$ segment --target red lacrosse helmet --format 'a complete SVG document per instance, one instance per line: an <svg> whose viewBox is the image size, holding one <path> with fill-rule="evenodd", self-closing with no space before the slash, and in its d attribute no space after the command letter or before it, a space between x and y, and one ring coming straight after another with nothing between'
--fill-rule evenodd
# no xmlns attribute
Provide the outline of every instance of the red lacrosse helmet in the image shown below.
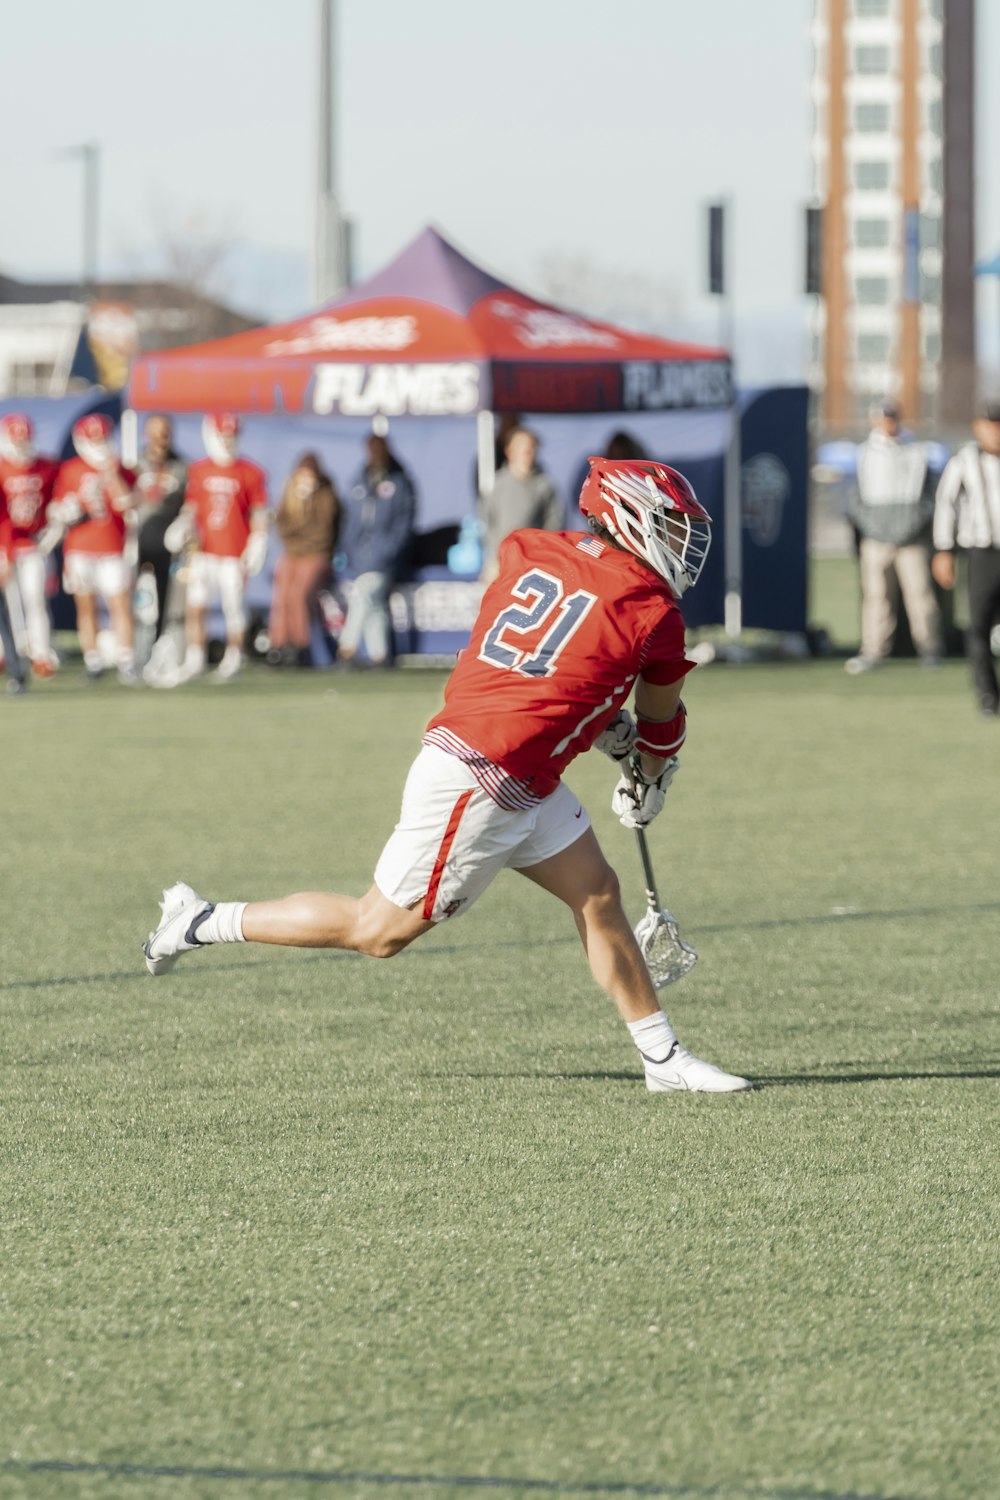
<svg viewBox="0 0 1000 1500"><path fill-rule="evenodd" d="M0 457L16 465L25 466L31 463L35 455L33 426L29 417L22 413L9 413L0 420Z"/></svg>
<svg viewBox="0 0 1000 1500"><path fill-rule="evenodd" d="M581 491L580 508L590 519L604 526L623 548L646 562L663 578L677 598L698 580L709 549L711 537L711 518L699 502L689 482L681 473L663 464L642 460L614 460L591 456L589 474Z"/></svg>
<svg viewBox="0 0 1000 1500"><path fill-rule="evenodd" d="M209 457L217 464L230 465L237 456L241 423L239 417L233 413L221 412L206 415L202 424L203 441Z"/></svg>
<svg viewBox="0 0 1000 1500"><path fill-rule="evenodd" d="M108 417L99 413L89 413L77 421L72 428L72 440L77 453L84 462L95 468L101 468L107 463L111 453L112 424Z"/></svg>

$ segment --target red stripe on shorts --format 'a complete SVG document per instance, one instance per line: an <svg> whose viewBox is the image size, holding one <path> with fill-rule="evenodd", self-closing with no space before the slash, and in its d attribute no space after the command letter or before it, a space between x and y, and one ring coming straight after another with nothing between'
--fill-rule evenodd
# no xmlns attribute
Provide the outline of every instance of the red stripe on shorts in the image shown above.
<svg viewBox="0 0 1000 1500"><path fill-rule="evenodd" d="M446 861L466 807L473 794L473 789L469 789L460 795L452 809L444 835L440 845L424 901L422 915L424 920L431 920L435 903Z"/></svg>

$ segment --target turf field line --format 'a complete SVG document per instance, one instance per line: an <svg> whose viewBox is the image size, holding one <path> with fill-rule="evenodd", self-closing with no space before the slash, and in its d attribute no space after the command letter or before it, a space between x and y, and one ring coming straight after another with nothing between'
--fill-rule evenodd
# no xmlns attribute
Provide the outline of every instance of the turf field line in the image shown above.
<svg viewBox="0 0 1000 1500"><path fill-rule="evenodd" d="M696 1486L620 1481L569 1481L493 1476L373 1473L355 1471L255 1470L242 1468L128 1463L75 1462L58 1460L8 1460L0 1462L0 1472L29 1473L103 1474L108 1476L212 1479L222 1481L304 1483L322 1485L359 1484L386 1487L438 1487L497 1489L565 1495L611 1495L669 1497L675 1500L771 1500L919 1500L919 1497L840 1491L743 1486L738 1483L707 1486Z"/></svg>
<svg viewBox="0 0 1000 1500"><path fill-rule="evenodd" d="M696 932L702 934L718 934L742 931L762 931L782 928L840 924L853 922L909 920L920 918L944 917L965 914L994 914L1000 912L1000 902L989 902L947 907L922 907L892 910L876 909L867 911L843 910L810 916L766 919L752 921L699 925Z"/></svg>
<svg viewBox="0 0 1000 1500"><path fill-rule="evenodd" d="M1000 912L1000 903L969 903L952 907L924 907L892 910L852 911L754 921L700 925L694 934L713 935L867 921L898 921L969 914L994 914ZM81 984L145 980L149 977L139 965L133 970L0 982L0 993ZM320 953L299 954L292 950L277 958L224 963L212 962L214 972L243 971L292 963L312 964L338 960L358 960L362 955L348 952L325 950ZM474 951L466 945L435 944L408 950L399 959L447 957ZM516 950L537 946L532 939L476 944L476 951ZM578 938L574 935L547 939L546 946L577 946Z"/></svg>

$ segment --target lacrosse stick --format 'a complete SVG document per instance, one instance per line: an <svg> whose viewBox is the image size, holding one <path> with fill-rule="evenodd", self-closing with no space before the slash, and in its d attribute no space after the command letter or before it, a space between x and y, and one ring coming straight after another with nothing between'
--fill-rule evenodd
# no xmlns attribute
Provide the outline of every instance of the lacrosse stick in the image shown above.
<svg viewBox="0 0 1000 1500"><path fill-rule="evenodd" d="M697 951L681 939L676 920L671 912L661 906L644 827L636 827L635 831L646 887L647 910L635 929L635 934L655 988L662 989L680 980L691 970L698 958ZM638 790L633 767L629 764L628 769L638 803Z"/></svg>

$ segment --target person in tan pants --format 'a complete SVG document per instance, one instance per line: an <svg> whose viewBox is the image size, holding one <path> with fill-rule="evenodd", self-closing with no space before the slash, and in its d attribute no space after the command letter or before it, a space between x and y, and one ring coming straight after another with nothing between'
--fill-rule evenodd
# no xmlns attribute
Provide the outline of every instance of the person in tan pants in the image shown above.
<svg viewBox="0 0 1000 1500"><path fill-rule="evenodd" d="M933 492L930 486L926 453L921 445L907 440L901 433L901 414L895 403L886 403L871 414L872 433L858 449L858 497L851 514L861 533L860 558L862 602L862 637L860 654L847 660L846 669L852 676L875 668L889 655L898 622L898 593L902 592L914 645L925 666L938 665L941 653L940 614L931 579L929 550L925 538L933 512Z"/></svg>
<svg viewBox="0 0 1000 1500"><path fill-rule="evenodd" d="M311 627L317 594L329 576L332 557L339 533L340 505L333 484L314 454L308 453L301 458L286 483L276 515L275 527L284 546L275 570L269 625L269 663L273 665L311 665L310 651Z"/></svg>

